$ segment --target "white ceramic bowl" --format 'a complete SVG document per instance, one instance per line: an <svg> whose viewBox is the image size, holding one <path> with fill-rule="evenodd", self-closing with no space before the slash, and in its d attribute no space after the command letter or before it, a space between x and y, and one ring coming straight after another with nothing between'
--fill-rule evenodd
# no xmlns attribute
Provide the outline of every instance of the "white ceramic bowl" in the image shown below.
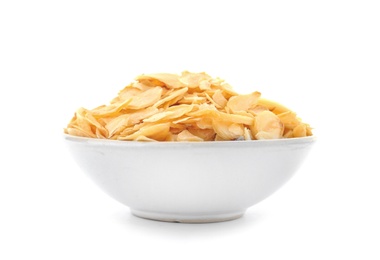
<svg viewBox="0 0 380 260"><path fill-rule="evenodd" d="M289 139L244 141L204 142L142 142L106 140L86 138L64 135L65 140L73 157L81 168L98 186L115 199L129 207L134 215L149 219L176 222L215 222L235 219L241 217L248 208L266 198L278 189L292 177L306 157L316 137L309 137Z"/></svg>

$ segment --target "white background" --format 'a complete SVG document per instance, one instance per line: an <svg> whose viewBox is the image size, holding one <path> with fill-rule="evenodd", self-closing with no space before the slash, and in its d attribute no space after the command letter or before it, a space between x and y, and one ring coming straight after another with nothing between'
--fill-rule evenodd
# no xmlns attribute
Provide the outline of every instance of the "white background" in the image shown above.
<svg viewBox="0 0 380 260"><path fill-rule="evenodd" d="M0 1L0 93L1 123L0 226L0 259L293 259L380 259L380 242L379 91L375 92L380 86L380 5L378 1L323 0L317 1L194 1ZM278 101L290 107L315 128L318 141L307 160L294 178L270 198L249 209L243 219L222 223L195 225L154 222L131 216L129 209L104 194L78 169L63 143L62 131L76 109L82 106L90 108L106 103L139 74L157 72L179 73L184 70L203 71L226 80L241 94L259 90L264 97Z"/></svg>

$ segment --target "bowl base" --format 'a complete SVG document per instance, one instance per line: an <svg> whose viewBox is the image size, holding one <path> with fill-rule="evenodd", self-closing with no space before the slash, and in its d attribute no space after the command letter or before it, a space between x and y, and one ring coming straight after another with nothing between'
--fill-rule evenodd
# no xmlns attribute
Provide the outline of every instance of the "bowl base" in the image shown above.
<svg viewBox="0 0 380 260"><path fill-rule="evenodd" d="M239 218L243 216L246 210L240 211L226 213L212 214L187 215L181 214L182 215L176 214L164 213L154 212L150 212L141 210L131 209L131 213L135 216L146 219L166 222L181 223L211 223L227 221L234 220Z"/></svg>

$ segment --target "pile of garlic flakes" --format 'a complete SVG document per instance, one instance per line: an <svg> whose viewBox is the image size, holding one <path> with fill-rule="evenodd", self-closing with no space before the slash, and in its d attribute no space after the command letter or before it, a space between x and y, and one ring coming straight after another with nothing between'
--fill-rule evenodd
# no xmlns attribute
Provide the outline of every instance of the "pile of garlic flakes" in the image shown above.
<svg viewBox="0 0 380 260"><path fill-rule="evenodd" d="M258 91L244 95L240 95L233 91L232 87L219 78L213 78L205 73L192 73L185 71L181 75L165 73L140 75L129 85L119 92L118 96L111 101L109 105L103 105L91 110L83 108L78 109L64 132L71 135L94 138L121 140L148 141L214 141L275 139L312 136L311 126L302 122L294 112L275 102L263 99Z"/></svg>

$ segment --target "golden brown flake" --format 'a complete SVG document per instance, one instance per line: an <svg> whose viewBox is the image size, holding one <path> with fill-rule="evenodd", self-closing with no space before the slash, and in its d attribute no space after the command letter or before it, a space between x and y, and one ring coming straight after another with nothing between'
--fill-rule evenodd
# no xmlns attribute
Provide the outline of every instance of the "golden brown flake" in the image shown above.
<svg viewBox="0 0 380 260"><path fill-rule="evenodd" d="M312 135L311 127L303 122L293 111L278 103L261 98L260 91L242 95L237 94L230 85L219 78L213 78L205 73L192 73L185 70L181 75L166 73L147 74L136 77L136 81L122 89L109 105L103 105L90 110L83 108L78 109L64 130L66 134L93 138L132 141L190 141L188 142L270 139L303 137Z"/></svg>

